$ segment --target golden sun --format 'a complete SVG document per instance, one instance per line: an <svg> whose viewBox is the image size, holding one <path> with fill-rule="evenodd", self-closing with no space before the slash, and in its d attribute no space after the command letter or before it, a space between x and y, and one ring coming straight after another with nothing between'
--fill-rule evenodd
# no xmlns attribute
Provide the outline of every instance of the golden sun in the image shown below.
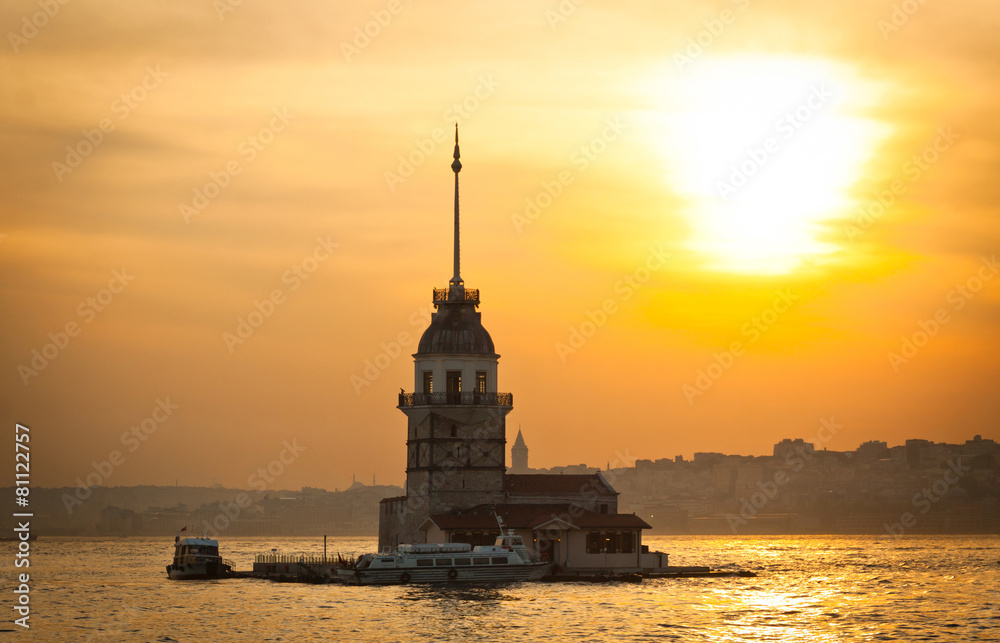
<svg viewBox="0 0 1000 643"><path fill-rule="evenodd" d="M690 248L705 255L710 268L728 272L768 274L788 273L805 262L814 261L838 249L823 237L827 224L850 213L852 203L851 192L884 132L884 127L862 115L873 96L848 69L826 60L738 57L699 61L657 88L663 107L656 119L663 131L661 151L667 160L669 184L688 204L685 212L692 229Z"/></svg>

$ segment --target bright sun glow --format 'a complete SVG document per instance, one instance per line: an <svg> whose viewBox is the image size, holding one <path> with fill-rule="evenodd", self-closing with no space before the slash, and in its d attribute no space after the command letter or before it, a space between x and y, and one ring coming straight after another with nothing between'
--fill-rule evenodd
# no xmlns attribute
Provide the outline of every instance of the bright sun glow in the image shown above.
<svg viewBox="0 0 1000 643"><path fill-rule="evenodd" d="M843 68L827 61L772 58L732 58L699 61L656 88L664 109L656 118L666 130L661 140L669 168L668 179L673 189L689 203L686 213L692 226L691 248L706 255L713 269L732 272L773 274L787 272L836 251L836 245L822 239L825 223L848 214L852 207L850 192L884 132L882 126L859 115L870 104L871 94Z"/></svg>

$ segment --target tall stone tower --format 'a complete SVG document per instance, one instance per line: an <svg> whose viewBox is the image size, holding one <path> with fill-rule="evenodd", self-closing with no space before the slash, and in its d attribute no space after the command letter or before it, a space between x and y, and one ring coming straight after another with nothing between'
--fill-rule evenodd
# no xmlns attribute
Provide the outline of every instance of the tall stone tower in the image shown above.
<svg viewBox="0 0 1000 643"><path fill-rule="evenodd" d="M512 409L512 394L498 392L497 366L499 357L491 337L481 323L479 291L466 288L460 274L459 195L458 174L461 170L457 126L452 168L455 175L454 215L454 272L447 289L434 289L432 302L436 310L414 353L414 393L400 393L398 407L407 417L406 496L382 500L380 509L379 548L424 541L424 535L419 528L430 514L467 508L484 503L502 503L504 499L505 451L505 417Z"/></svg>
<svg viewBox="0 0 1000 643"><path fill-rule="evenodd" d="M528 449L519 428L513 447L511 449L511 473L516 474L524 474L528 472Z"/></svg>

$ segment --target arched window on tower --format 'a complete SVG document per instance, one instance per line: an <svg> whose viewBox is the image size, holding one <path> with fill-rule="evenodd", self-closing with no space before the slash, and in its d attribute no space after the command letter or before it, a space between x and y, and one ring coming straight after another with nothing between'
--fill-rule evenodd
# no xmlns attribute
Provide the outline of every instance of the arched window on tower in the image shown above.
<svg viewBox="0 0 1000 643"><path fill-rule="evenodd" d="M428 394L433 393L433 375L431 371L422 371L423 383L423 393Z"/></svg>

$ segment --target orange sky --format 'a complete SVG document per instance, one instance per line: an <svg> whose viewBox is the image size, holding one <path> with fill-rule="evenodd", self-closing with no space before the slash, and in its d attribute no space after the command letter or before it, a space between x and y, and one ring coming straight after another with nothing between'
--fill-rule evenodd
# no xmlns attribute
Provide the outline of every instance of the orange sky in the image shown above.
<svg viewBox="0 0 1000 643"><path fill-rule="evenodd" d="M9 1L0 6L0 144L0 271L2 421L32 426L33 484L70 486L117 450L122 455L103 484L219 484L241 486L293 441L305 448L273 486L345 487L353 474L387 483L403 482L405 419L394 407L399 388L412 389L412 359L432 295L451 275L451 126L462 123L463 278L481 291L483 320L500 353L500 389L515 394L508 439L522 426L533 466L611 463L708 451L762 455L783 437L814 438L824 417L843 425L826 448L848 450L867 440L998 438L1000 281L990 263L998 252L999 17L991 2L925 3L910 16L887 2L574 3L570 2L242 2L71 2L46 17L37 2ZM238 323L258 308L271 312L245 340L237 344ZM735 192L725 187L741 167L750 174ZM904 358L903 336L922 345ZM152 434L128 438L144 419Z"/></svg>

